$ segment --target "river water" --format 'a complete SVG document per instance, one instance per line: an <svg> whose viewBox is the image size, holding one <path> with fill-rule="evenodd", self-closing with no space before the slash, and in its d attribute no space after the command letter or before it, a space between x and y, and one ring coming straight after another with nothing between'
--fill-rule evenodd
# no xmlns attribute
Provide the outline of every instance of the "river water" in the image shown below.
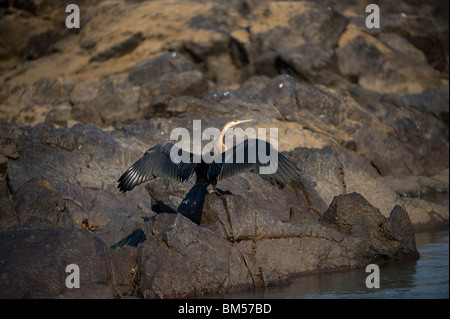
<svg viewBox="0 0 450 319"><path fill-rule="evenodd" d="M390 262L379 266L379 288L366 288L366 279L371 273L366 273L364 268L350 271L307 275L292 279L289 284L272 287L259 288L253 290L221 295L215 295L214 298L229 298L244 299L248 298L305 299L337 299L341 298L358 299L366 298L389 299L449 299L449 230L422 232L416 234L416 245L421 257L417 260L411 260ZM426 200L437 202L449 208L448 194L438 194Z"/></svg>

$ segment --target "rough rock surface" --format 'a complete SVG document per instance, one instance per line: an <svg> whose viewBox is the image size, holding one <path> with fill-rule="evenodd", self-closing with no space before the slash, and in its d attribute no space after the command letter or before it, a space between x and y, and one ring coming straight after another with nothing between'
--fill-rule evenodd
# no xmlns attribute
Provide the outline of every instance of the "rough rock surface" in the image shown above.
<svg viewBox="0 0 450 319"><path fill-rule="evenodd" d="M125 250L121 252L109 249L102 240L93 234L85 231L65 228L48 228L31 223L27 223L21 226L1 234L2 242L0 249L0 266L2 277L1 298L110 298L132 292L132 278L123 277L130 268L127 262L132 259L132 253L127 255ZM80 288L66 288L66 278L72 272L66 270L67 265L76 264L80 270Z"/></svg>
<svg viewBox="0 0 450 319"><path fill-rule="evenodd" d="M368 29L365 25L365 6L353 1L315 3L308 1L194 1L172 2L148 1L80 1L81 29L65 28L65 7L58 1L3 1L0 12L0 298L113 298L131 296L150 298L175 298L285 283L290 277L315 272L365 267L368 263L418 257L414 233L421 230L448 227L449 208L419 198L431 192L448 193L449 163L448 4L430 1L395 3L383 2L382 29ZM288 184L279 184L270 179L249 173L232 177L217 183L224 195L207 194L200 226L174 212L193 182L177 183L157 178L125 194L117 192L117 178L152 145L167 142L176 126L193 130L193 120L202 119L202 129L221 126L230 119L254 119L241 128L278 128L278 148L300 168L300 179ZM66 288L66 266L73 263L81 267L81 288Z"/></svg>
<svg viewBox="0 0 450 319"><path fill-rule="evenodd" d="M142 271L139 289L144 297L159 298L174 296L183 297L215 291L230 291L244 287L263 286L286 282L293 274L354 268L385 259L398 259L408 257L418 257L414 239L414 233L407 214L400 206L396 206L389 218L385 218L378 209L369 204L361 195L354 193L336 197L329 208L319 220L300 210L295 211L289 216L277 216L269 211L260 210L255 204L248 204L240 195L233 195L220 198L216 195L209 196L204 211L205 217L199 227L179 214L158 214L152 230L155 235L141 246L141 258L139 264Z"/></svg>

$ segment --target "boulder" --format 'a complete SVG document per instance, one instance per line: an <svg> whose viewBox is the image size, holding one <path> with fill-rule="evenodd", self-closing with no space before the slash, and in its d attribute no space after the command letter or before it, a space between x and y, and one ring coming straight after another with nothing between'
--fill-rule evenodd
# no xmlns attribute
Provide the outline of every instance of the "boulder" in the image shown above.
<svg viewBox="0 0 450 319"><path fill-rule="evenodd" d="M20 146L20 160L9 159L8 170L8 187L12 194L12 202L14 211L20 224L31 221L50 227L65 227L79 229L86 228L92 230L110 246L131 233L137 228L142 227L143 217L148 218L154 215L147 200L139 190L123 196L115 197L116 182L124 166L131 165L132 158L106 133L92 127L76 126L65 130L64 135L47 124L32 128L35 139L21 144L18 136L16 141ZM114 152L116 156L122 152L123 158L112 157L108 152ZM104 180L108 175L110 179L105 185ZM25 139L25 135L19 137ZM130 201L130 197L136 199Z"/></svg>
<svg viewBox="0 0 450 319"><path fill-rule="evenodd" d="M65 202L66 201L60 193L52 187L48 180L41 177L37 177L28 181L16 191L13 195L14 210L17 215L18 220L21 225L28 221L36 220L48 225L50 227L73 227L72 221L66 207Z"/></svg>
<svg viewBox="0 0 450 319"><path fill-rule="evenodd" d="M199 227L181 215L172 215L171 221L164 227L163 231L147 240L140 248L141 257L139 261L140 277L139 294L145 298L163 298L184 297L209 293L224 290L251 287L251 279L243 260L237 250L225 239L219 235L207 229ZM157 221L164 216L162 214L157 216Z"/></svg>
<svg viewBox="0 0 450 319"><path fill-rule="evenodd" d="M171 52L150 59L144 60L135 65L131 70L127 78L128 81L135 85L142 85L163 75L173 72L183 72L192 71L193 68L190 62L177 52Z"/></svg>
<svg viewBox="0 0 450 319"><path fill-rule="evenodd" d="M329 208L320 219L320 221L329 225L341 233L355 239L353 251L356 255L371 259L372 258L362 251L369 251L375 254L379 258L390 258L395 259L407 256L414 257L420 257L415 246L414 233L411 222L408 216L400 206L396 206L390 214L389 218L385 218L378 209L369 204L360 194L354 193L345 195L341 195L334 198Z"/></svg>
<svg viewBox="0 0 450 319"><path fill-rule="evenodd" d="M129 82L115 83L111 81L106 81L100 85L95 95L91 98L80 98L79 95L72 108L72 118L75 120L85 124L93 124L99 126L112 126L119 128L126 124L133 122L139 115L139 90L133 87ZM91 90L96 90L95 85Z"/></svg>
<svg viewBox="0 0 450 319"><path fill-rule="evenodd" d="M47 229L29 223L22 226L6 232L1 235L0 253L0 267L2 275L2 285L1 298L111 298L116 296L113 286L109 285L110 278L112 274L109 251L105 244L95 236L85 231L60 228ZM72 272L66 272L66 267L74 263L79 267L80 275L80 288L67 288L66 279Z"/></svg>
<svg viewBox="0 0 450 319"><path fill-rule="evenodd" d="M150 102L153 98L161 96L170 96L174 97L183 96L190 96L198 98L204 97L208 91L208 82L206 77L201 71L187 71L178 73L174 72L163 75L158 78L143 85L140 92L140 103L144 104Z"/></svg>
<svg viewBox="0 0 450 319"><path fill-rule="evenodd" d="M448 31L443 25L445 21L436 17L419 16L415 13L401 14L394 14L393 13L383 15L383 31L387 33L395 33L409 41L413 45L424 54L429 64L440 71L445 71L446 67L448 70L448 62L445 56L445 45L443 40ZM365 17L355 17L350 20L360 27L365 25ZM370 33L377 37L381 37L384 35L376 28L370 30ZM439 8L440 4L430 4L437 7L431 10L445 10L445 8Z"/></svg>
<svg viewBox="0 0 450 319"><path fill-rule="evenodd" d="M347 28L346 32L341 37L339 43L339 47L336 51L340 72L352 82L364 87L384 93L406 94L407 93L419 93L425 89L430 88L443 88L447 85L442 81L438 75L438 71L429 65L423 53L418 50L406 40L396 35L385 35L382 39L378 39L361 31L355 25Z"/></svg>
<svg viewBox="0 0 450 319"><path fill-rule="evenodd" d="M2 233L0 247L0 269L2 274L1 283L3 288L0 294L1 298L80 298L97 299L114 298L134 294L137 274L137 249L130 246L112 250L107 247L104 242L89 230L76 230L58 227L48 228L29 222L23 225ZM79 288L70 288L66 285L69 275L74 274L73 268L67 269L68 265L77 265L79 270Z"/></svg>

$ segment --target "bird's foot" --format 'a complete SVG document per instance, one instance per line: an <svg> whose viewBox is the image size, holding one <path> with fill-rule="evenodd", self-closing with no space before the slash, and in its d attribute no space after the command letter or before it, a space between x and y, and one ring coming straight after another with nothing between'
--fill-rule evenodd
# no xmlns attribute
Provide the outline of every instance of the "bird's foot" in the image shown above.
<svg viewBox="0 0 450 319"><path fill-rule="evenodd" d="M214 188L215 189L208 190L209 195L210 194L214 193L220 196L222 196L222 195L218 190Z"/></svg>
<svg viewBox="0 0 450 319"><path fill-rule="evenodd" d="M214 193L221 197L225 195L231 195L232 193L228 191L224 191L220 189L216 188L212 188L214 189L208 190L209 195L210 194Z"/></svg>

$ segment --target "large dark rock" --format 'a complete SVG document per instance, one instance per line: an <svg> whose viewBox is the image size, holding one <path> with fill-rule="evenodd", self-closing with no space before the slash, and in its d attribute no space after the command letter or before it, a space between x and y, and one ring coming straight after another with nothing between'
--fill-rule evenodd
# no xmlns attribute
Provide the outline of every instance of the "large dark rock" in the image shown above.
<svg viewBox="0 0 450 319"><path fill-rule="evenodd" d="M145 298L154 298L183 297L245 287L251 287L251 277L246 269L245 262L236 249L225 239L218 234L203 228L199 227L178 213L171 218L164 218L170 220L161 232L147 240L141 248L141 257L139 261L140 278L139 293ZM164 217L169 217L162 214L157 216L157 223Z"/></svg>
<svg viewBox="0 0 450 319"><path fill-rule="evenodd" d="M46 224L50 227L72 227L72 221L66 207L65 203L66 201L60 193L52 187L48 180L41 177L37 177L28 181L13 194L14 210L21 225L28 221L32 220Z"/></svg>
<svg viewBox="0 0 450 319"><path fill-rule="evenodd" d="M111 298L116 296L113 286L109 284L112 273L110 261L111 257L107 247L100 239L86 231L60 228L48 229L31 224L27 224L4 233L0 237L0 268L2 275L1 282L3 288L0 293L2 298ZM66 273L66 267L71 264L77 264L80 270L80 288L67 288L65 282L70 273Z"/></svg>
<svg viewBox="0 0 450 319"><path fill-rule="evenodd" d="M413 252L416 248L415 238L414 233L413 226L407 212L400 206L396 205L392 211L388 219L388 226L396 240L400 242L405 246L405 250L408 251Z"/></svg>
<svg viewBox="0 0 450 319"><path fill-rule="evenodd" d="M64 228L48 228L29 222L20 227L5 232L0 235L0 270L2 274L1 283L3 288L0 294L1 298L87 298L91 299L114 298L134 294L137 271L136 267L137 248L125 247L112 250L101 240L90 231L86 230L75 230ZM80 288L67 288L66 279L72 272L66 272L66 267L71 264L75 264L79 267L80 275Z"/></svg>
<svg viewBox="0 0 450 319"><path fill-rule="evenodd" d="M254 55L253 60L255 72L259 74L266 74L272 76L279 74L290 74L301 82L314 84L319 83L338 86L345 81L340 74L334 50L338 43L340 37L347 25L347 20L343 15L329 7L314 4L306 2L301 5L300 14L290 16L286 27L276 27L265 32L252 34L251 39L258 53Z"/></svg>
<svg viewBox="0 0 450 319"><path fill-rule="evenodd" d="M370 33L382 37L384 32L391 32L399 35L406 39L423 53L426 57L429 64L440 71L448 70L448 58L446 58L445 48L448 52L448 43L446 46L443 40L448 33L448 29L439 29L439 24L444 23L444 19L441 20L429 17L421 16L414 14L385 14L383 17L383 32L375 28L370 30ZM350 20L361 27L365 25L365 17L357 17ZM432 8L437 11L442 9L448 11L446 8ZM441 5L435 2L433 5L438 7Z"/></svg>
<svg viewBox="0 0 450 319"><path fill-rule="evenodd" d="M80 229L85 228L93 230L110 246L142 226L143 218L153 216L150 205L142 194L144 188L125 196L117 197L116 182L122 171L133 159L133 152L128 153L108 134L93 127L75 126L70 129L63 129L64 133L60 130L52 128L48 124L34 127L29 134L35 138L24 141L29 135L26 129L16 136L12 133L15 128L13 125L1 126L19 146L20 158L8 158L8 186L12 196L13 209L20 224L30 220L48 227L66 227ZM130 196L136 199L130 201Z"/></svg>
<svg viewBox="0 0 450 319"><path fill-rule="evenodd" d="M439 78L438 71L429 65L424 54L406 40L396 34L385 33L377 39L367 34L362 32L354 27L347 30L347 34L343 36L339 47L336 51L340 71L350 81L363 87L385 93L405 94L406 93L419 93L427 88L443 88L447 85Z"/></svg>
<svg viewBox="0 0 450 319"><path fill-rule="evenodd" d="M142 85L163 75L173 72L181 72L192 71L193 68L190 62L177 52L170 52L160 56L146 60L140 62L133 67L128 76L127 80L135 85Z"/></svg>
<svg viewBox="0 0 450 319"><path fill-rule="evenodd" d="M415 246L414 234L411 222L407 214L398 206L395 207L388 219L383 216L378 209L373 206L359 194L355 193L346 195L342 195L335 197L329 208L319 220L330 225L339 232L352 238L356 238L358 242L353 252L364 258L372 258L362 251L369 251L378 258L401 258L406 256L417 257L419 256Z"/></svg>
<svg viewBox="0 0 450 319"><path fill-rule="evenodd" d="M392 165L387 161L378 166L377 161L373 160L373 164L377 167L382 175L408 175L408 171L412 171L414 175L426 175L431 176L437 174L448 166L449 154L448 147L443 146L448 142L448 91L440 89L428 89L418 94L408 94L401 96L389 94L379 94L372 91L359 88L352 86L347 89L363 108L375 116L383 124L388 126L392 129L387 134L391 144L397 144L402 153L409 153L408 159L404 157L405 167L395 172L387 170L383 166ZM376 158L381 159L384 155L378 154Z"/></svg>
<svg viewBox="0 0 450 319"><path fill-rule="evenodd" d="M337 57L333 49L324 49L320 44L311 45L307 44L300 47L279 52L274 64L277 68L279 73L286 73L291 75L303 82L314 84L321 84L334 87L342 87L349 81L343 77L339 69L337 62Z"/></svg>
<svg viewBox="0 0 450 319"><path fill-rule="evenodd" d="M89 90L80 94L76 95L76 100L71 99L73 104L72 111L72 118L85 124L93 124L99 126L114 126L118 128L122 127L122 125L132 123L139 115L139 90L133 88L131 84L127 82L119 83L114 83L110 81L106 81L97 89L95 84L91 90L96 90L95 95L91 97Z"/></svg>
<svg viewBox="0 0 450 319"><path fill-rule="evenodd" d="M208 91L208 82L206 77L201 71L188 71L178 73L174 72L163 75L156 79L142 86L140 94L140 103L144 104L149 102L154 98L160 96L167 95L175 97L180 96L190 96L198 98L204 97Z"/></svg>

